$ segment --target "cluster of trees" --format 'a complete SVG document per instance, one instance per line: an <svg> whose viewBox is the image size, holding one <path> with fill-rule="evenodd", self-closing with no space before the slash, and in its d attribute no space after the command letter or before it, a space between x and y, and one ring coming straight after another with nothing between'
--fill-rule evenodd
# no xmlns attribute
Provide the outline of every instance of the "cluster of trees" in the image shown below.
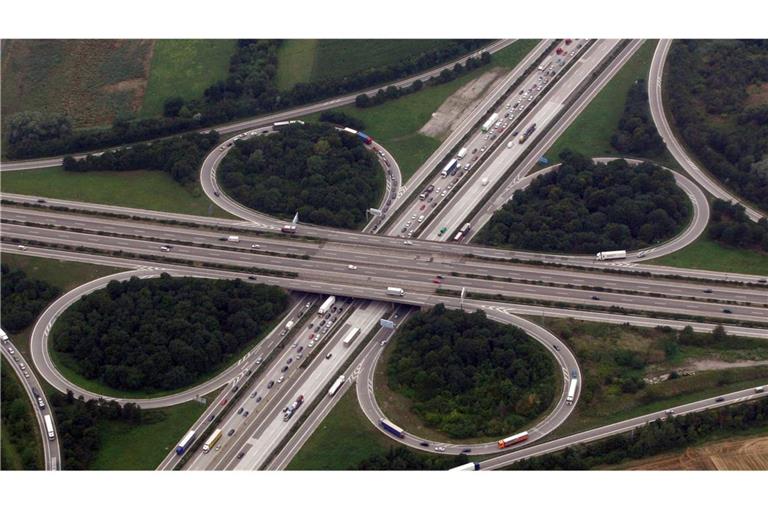
<svg viewBox="0 0 768 512"><path fill-rule="evenodd" d="M170 174L174 180L184 184L196 181L198 172L203 161L208 152L219 143L219 134L215 131L211 131L204 134L198 133L191 133L168 139L164 139L149 143L136 144L130 147L104 152L98 155L92 154L82 159L76 159L70 156L65 157L63 161L63 168L68 171L81 172L112 170L120 171L135 170L161 170Z"/></svg>
<svg viewBox="0 0 768 512"><path fill-rule="evenodd" d="M240 40L231 59L228 77L205 90L203 98L188 100L173 96L164 103L164 117L133 120L123 118L116 120L112 128L72 132L70 122L60 116L50 119L39 119L42 114L29 112L9 120L9 133L15 134L5 149L8 157L14 159L82 152L90 150L151 139L223 123L235 119L280 110L333 96L345 94L417 73L472 51L486 44L488 40L455 40L452 44L404 59L392 65L372 68L347 76L296 84L290 91L278 91L275 84L279 40Z"/></svg>
<svg viewBox="0 0 768 512"><path fill-rule="evenodd" d="M122 421L134 425L142 424L145 420L145 416L139 406L133 403L127 403L121 406L117 401L107 401L103 399L84 401L81 397L77 400L70 390L65 396L55 392L51 397L50 404L55 412L56 426L62 452L63 466L68 470L87 470L95 458L101 446L101 437L99 431L99 424L103 421Z"/></svg>
<svg viewBox="0 0 768 512"><path fill-rule="evenodd" d="M397 335L387 369L390 387L408 397L412 402L414 412L424 420L426 425L439 430L454 438L464 438L480 436L499 436L513 432L546 410L552 401L557 383L552 360L544 348L520 329L488 320L482 311L469 314L459 311L450 311L440 304L430 310L414 316Z"/></svg>
<svg viewBox="0 0 768 512"><path fill-rule="evenodd" d="M251 285L238 280L229 281L188 278L173 278L163 272L160 278L145 280L134 277L125 282L111 281L106 288L85 296L67 310L58 321L53 333L53 348L67 357L67 364L84 377L97 380L114 388L125 390L171 390L191 384L205 374L212 371L261 335L271 322L284 312L288 302L287 295L279 288L260 284Z"/></svg>
<svg viewBox="0 0 768 512"><path fill-rule="evenodd" d="M736 193L764 209L768 209L768 104L748 105L749 87L762 87L768 80L768 40L749 40L688 40L676 41L669 53L668 77L666 91L669 108L683 140L705 167Z"/></svg>
<svg viewBox="0 0 768 512"><path fill-rule="evenodd" d="M660 155L664 152L665 146L663 141L657 130L650 113L646 84L645 80L640 79L633 84L628 92L623 113L616 131L611 138L611 145L621 153L650 157L655 157Z"/></svg>
<svg viewBox="0 0 768 512"><path fill-rule="evenodd" d="M751 428L758 428L768 426L768 399L761 399L742 403L738 405L673 417L663 421L659 420L634 430L629 435L623 434L585 445L580 445L555 453L527 459L512 465L511 470L584 470L607 464L617 464L627 460L644 458L671 450L675 450L704 441L711 436L730 432L739 433Z"/></svg>
<svg viewBox="0 0 768 512"><path fill-rule="evenodd" d="M460 465L465 464L469 461L467 456L463 454L451 457L428 455L416 452L401 446L391 447L387 453L374 455L360 462L357 467L352 469L363 470L372 470L376 471L389 470L399 471L414 470L447 470Z"/></svg>
<svg viewBox="0 0 768 512"><path fill-rule="evenodd" d="M341 126L349 127L359 131L365 130L366 126L364 122L357 118L340 111L332 110L328 111L324 111L319 118L320 122L325 122Z"/></svg>
<svg viewBox="0 0 768 512"><path fill-rule="evenodd" d="M3 435L7 438L3 440L2 461L0 465L4 470L15 469L33 470L41 469L36 440L39 430L27 395L13 377L14 372L3 358L0 376L0 410L2 421ZM15 447L15 451L19 456L21 467L14 467L6 449L6 445Z"/></svg>
<svg viewBox="0 0 768 512"><path fill-rule="evenodd" d="M415 80L412 84L406 87L400 87L390 86L385 89L379 89L374 97L370 97L365 94L361 94L356 97L355 103L357 107L362 108L379 105L389 100L396 99L402 96L420 91L425 85L421 80ZM426 85L433 85L437 85L449 82L483 65L490 63L491 59L490 53L483 51L480 57L471 57L467 59L465 64L456 63L452 69L445 69L438 75L429 79Z"/></svg>
<svg viewBox="0 0 768 512"><path fill-rule="evenodd" d="M19 332L29 326L45 307L60 293L59 289L43 281L29 278L24 271L17 269L12 269L4 262L1 266L2 278L1 291L2 304L0 304L0 312L2 316L2 326L4 330L13 333Z"/></svg>
<svg viewBox="0 0 768 512"><path fill-rule="evenodd" d="M596 164L584 156L566 151L561 154L562 164L559 169L537 178L525 189L517 192L492 218L488 225L478 235L478 243L540 251L571 253L594 253L606 250L636 249L660 242L672 236L681 229L689 215L689 203L683 191L676 186L673 175L668 171L649 163L632 166L623 160L616 160L606 164Z"/></svg>
<svg viewBox="0 0 768 512"><path fill-rule="evenodd" d="M747 217L744 206L715 198L712 206L710 222L708 229L708 234L710 238L728 246L742 248L758 249L768 252L768 220L761 218L756 224Z"/></svg>
<svg viewBox="0 0 768 512"><path fill-rule="evenodd" d="M326 123L287 126L273 135L238 141L220 165L218 175L221 185L234 199L247 206L262 212L289 217L298 211L301 219L311 223L353 229L365 221L365 210L374 205L381 193L381 182L376 175L382 171L372 152L368 151L357 137L337 130Z"/></svg>

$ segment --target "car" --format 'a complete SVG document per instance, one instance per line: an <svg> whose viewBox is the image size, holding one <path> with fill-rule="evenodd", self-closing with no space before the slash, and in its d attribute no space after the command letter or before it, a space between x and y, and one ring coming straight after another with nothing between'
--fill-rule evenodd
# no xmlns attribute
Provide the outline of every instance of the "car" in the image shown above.
<svg viewBox="0 0 768 512"><path fill-rule="evenodd" d="M436 275L436 278L439 279L444 279L444 276L442 275Z"/></svg>
<svg viewBox="0 0 768 512"><path fill-rule="evenodd" d="M26 370L26 367L24 363L20 363L19 366L22 370Z"/></svg>
<svg viewBox="0 0 768 512"><path fill-rule="evenodd" d="M243 407L240 407L238 411L237 410L237 414L242 414L242 413L244 409Z"/></svg>
<svg viewBox="0 0 768 512"><path fill-rule="evenodd" d="M469 453L473 450L470 448L466 448L462 450L462 453Z"/></svg>
<svg viewBox="0 0 768 512"><path fill-rule="evenodd" d="M249 278L247 279L251 280L255 280L257 279L256 276L251 275L247 277Z"/></svg>
<svg viewBox="0 0 768 512"><path fill-rule="evenodd" d="M163 252L169 252L171 251L171 247L169 246L161 246L160 249Z"/></svg>
<svg viewBox="0 0 768 512"><path fill-rule="evenodd" d="M46 203L46 200L44 199L38 199L37 202L40 203Z"/></svg>
<svg viewBox="0 0 768 512"><path fill-rule="evenodd" d="M288 366L289 365L293 362L293 358L289 358L287 362Z"/></svg>
<svg viewBox="0 0 768 512"><path fill-rule="evenodd" d="M260 356L256 358L255 364L260 364L262 361L262 357Z"/></svg>
<svg viewBox="0 0 768 512"><path fill-rule="evenodd" d="M732 310L731 310L727 308L726 308L722 310L724 312L722 313L731 314L732 312Z"/></svg>
<svg viewBox="0 0 768 512"><path fill-rule="evenodd" d="M436 284L441 284L441 281L437 279L433 279L433 281L432 282Z"/></svg>
<svg viewBox="0 0 768 512"><path fill-rule="evenodd" d="M332 353L330 352L328 353L327 353L325 357L326 359L330 359L332 357Z"/></svg>
<svg viewBox="0 0 768 512"><path fill-rule="evenodd" d="M23 372L23 373L25 377L26 378L30 378L30 374L26 371Z"/></svg>
<svg viewBox="0 0 768 512"><path fill-rule="evenodd" d="M297 349L297 352L300 353L302 352L304 347L303 346L299 346Z"/></svg>
<svg viewBox="0 0 768 512"><path fill-rule="evenodd" d="M711 289L707 289L703 290L703 292L708 294L713 293Z"/></svg>
<svg viewBox="0 0 768 512"><path fill-rule="evenodd" d="M234 385L231 391L232 393L236 393L238 391L239 387L239 385L235 385L235 387Z"/></svg>
<svg viewBox="0 0 768 512"><path fill-rule="evenodd" d="M26 250L26 246L22 245L18 245L17 248L22 251L25 251Z"/></svg>
<svg viewBox="0 0 768 512"><path fill-rule="evenodd" d="M271 389L274 385L274 380L270 380L267 386L268 389Z"/></svg>
<svg viewBox="0 0 768 512"><path fill-rule="evenodd" d="M308 348L310 348L311 349L314 345L314 341L312 341L308 344Z"/></svg>
<svg viewBox="0 0 768 512"><path fill-rule="evenodd" d="M599 301L601 299L598 296L594 295L590 298L593 300Z"/></svg>
<svg viewBox="0 0 768 512"><path fill-rule="evenodd" d="M420 208L420 210L424 210L426 208L426 204L422 204Z"/></svg>
<svg viewBox="0 0 768 512"><path fill-rule="evenodd" d="M258 403L262 400L263 397L261 396L257 396L255 400L257 404Z"/></svg>
<svg viewBox="0 0 768 512"><path fill-rule="evenodd" d="M402 243L405 245L413 245L413 242L408 240L406 240ZM434 207L434 204L433 205Z"/></svg>
<svg viewBox="0 0 768 512"><path fill-rule="evenodd" d="M420 446L428 447L430 443L423 441L421 443L420 441Z"/></svg>
<svg viewBox="0 0 768 512"><path fill-rule="evenodd" d="M715 402L719 403L724 401L725 400L724 397L719 397L715 399Z"/></svg>
<svg viewBox="0 0 768 512"><path fill-rule="evenodd" d="M241 452L237 455L237 459L239 460L243 458L245 454L245 452Z"/></svg>
<svg viewBox="0 0 768 512"><path fill-rule="evenodd" d="M411 220L415 220L417 216L415 215L417 214L413 214L411 218Z"/></svg>
<svg viewBox="0 0 768 512"><path fill-rule="evenodd" d="M255 398L257 394L257 391L254 391L250 396L250 398Z"/></svg>
<svg viewBox="0 0 768 512"><path fill-rule="evenodd" d="M321 327L320 325L319 325L315 327L314 332L317 333L320 331Z"/></svg>
<svg viewBox="0 0 768 512"><path fill-rule="evenodd" d="M315 334L314 333L310 333L308 340L313 340L315 336ZM319 326L318 326L315 331L317 332L320 328Z"/></svg>
<svg viewBox="0 0 768 512"><path fill-rule="evenodd" d="M320 322L320 326L324 326L326 322L326 320L324 319Z"/></svg>
<svg viewBox="0 0 768 512"><path fill-rule="evenodd" d="M246 417L249 415L249 411L245 410L247 411L244 411L243 416Z"/></svg>
<svg viewBox="0 0 768 512"><path fill-rule="evenodd" d="M759 278L758 283L764 284L768 282L768 280L764 279L760 279Z"/></svg>
<svg viewBox="0 0 768 512"><path fill-rule="evenodd" d="M284 375L282 375L278 378L277 382L278 384L283 382L284 378Z"/></svg>
<svg viewBox="0 0 768 512"><path fill-rule="evenodd" d="M435 449L435 451L442 452L446 451L444 446L436 446Z"/></svg>
<svg viewBox="0 0 768 512"><path fill-rule="evenodd" d="M283 372L283 373L287 371L288 370L288 366L286 365L282 367L281 372Z"/></svg>
<svg viewBox="0 0 768 512"><path fill-rule="evenodd" d="M221 406L223 406L227 404L228 400L228 399L225 398L221 400L220 405Z"/></svg>
<svg viewBox="0 0 768 512"><path fill-rule="evenodd" d="M553 343L553 348L557 351L561 350L560 349L558 345L554 344Z"/></svg>
<svg viewBox="0 0 768 512"><path fill-rule="evenodd" d="M228 435L228 436L232 436L234 434L235 430L234 428L233 428L229 430Z"/></svg>

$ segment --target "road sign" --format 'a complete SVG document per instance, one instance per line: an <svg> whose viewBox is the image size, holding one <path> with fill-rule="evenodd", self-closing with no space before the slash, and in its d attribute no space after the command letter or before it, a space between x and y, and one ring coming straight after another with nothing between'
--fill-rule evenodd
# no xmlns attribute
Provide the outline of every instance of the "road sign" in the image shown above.
<svg viewBox="0 0 768 512"><path fill-rule="evenodd" d="M393 321L381 318L379 323L381 327L390 329L394 329L395 325Z"/></svg>

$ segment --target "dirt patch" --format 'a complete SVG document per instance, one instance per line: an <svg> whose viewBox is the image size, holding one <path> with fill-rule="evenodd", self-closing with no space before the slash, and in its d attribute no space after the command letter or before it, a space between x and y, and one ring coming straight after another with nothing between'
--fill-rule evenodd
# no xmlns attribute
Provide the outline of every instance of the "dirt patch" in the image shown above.
<svg viewBox="0 0 768 512"><path fill-rule="evenodd" d="M713 443L699 447L687 449L681 454L659 456L625 466L621 469L637 470L768 470L768 436L761 437Z"/></svg>
<svg viewBox="0 0 768 512"><path fill-rule="evenodd" d="M691 367L696 370L700 371L711 370L715 370L731 368L750 367L768 365L768 361L763 360L761 361L739 361L729 362L718 360L708 360L694 360L686 362L686 367Z"/></svg>
<svg viewBox="0 0 768 512"><path fill-rule="evenodd" d="M464 117L468 113L477 106L484 96L485 92L495 85L506 73L502 68L495 68L483 74L477 78L469 82L454 93L441 104L437 111L433 113L431 119L420 129L419 133L442 140L455 129L455 127Z"/></svg>
<svg viewBox="0 0 768 512"><path fill-rule="evenodd" d="M768 104L768 81L758 85L750 85L747 89L748 97L745 103L745 107L754 107Z"/></svg>

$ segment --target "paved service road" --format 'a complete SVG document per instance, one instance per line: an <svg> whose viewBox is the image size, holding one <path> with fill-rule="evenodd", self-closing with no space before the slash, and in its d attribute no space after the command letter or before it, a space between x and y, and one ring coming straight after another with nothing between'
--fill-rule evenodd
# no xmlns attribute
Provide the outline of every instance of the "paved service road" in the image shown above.
<svg viewBox="0 0 768 512"><path fill-rule="evenodd" d="M400 87L408 86L417 80L424 81L434 76L438 76L444 69L452 69L456 63L464 63L468 58L485 51L493 54L514 43L514 39L496 40L485 47L447 63L413 76L395 82L382 84L373 88L326 100L286 111L250 119L238 121L223 125L208 127L200 132L215 130L222 134L235 133L268 126L275 122L287 120L330 109L355 103L355 98L360 94L374 95L381 89L385 89L390 86ZM9 162L1 162L0 171L6 171L27 170L48 167L54 167L62 164L63 157L53 157L40 159ZM83 156L90 153L85 153L76 156Z"/></svg>
<svg viewBox="0 0 768 512"><path fill-rule="evenodd" d="M663 76L664 68L672 40L660 40L652 60L648 83L648 93L651 113L655 124L668 149L678 163L700 186L716 197L729 202L743 205L749 218L756 222L761 218L765 217L765 213L751 206L724 188L719 181L697 165L677 138L667 118L663 103Z"/></svg>
<svg viewBox="0 0 768 512"><path fill-rule="evenodd" d="M501 469L523 459L558 451L570 446L586 443L629 431L645 425L650 422L666 418L667 414L663 410L620 422L564 437L529 447L523 447L501 456L481 461L481 470L492 470ZM765 397L764 393L756 393L754 387L722 395L724 401L715 403L715 396L702 400L674 407L675 415L681 415L735 404L747 400Z"/></svg>
<svg viewBox="0 0 768 512"><path fill-rule="evenodd" d="M46 470L56 470L61 469L61 453L58 432L56 432L56 423L50 404L46 402L41 386L34 372L10 339L3 332L2 353L17 375L32 405L37 422L42 445ZM54 439L49 439L47 428L44 421L44 415L50 415L53 427Z"/></svg>

